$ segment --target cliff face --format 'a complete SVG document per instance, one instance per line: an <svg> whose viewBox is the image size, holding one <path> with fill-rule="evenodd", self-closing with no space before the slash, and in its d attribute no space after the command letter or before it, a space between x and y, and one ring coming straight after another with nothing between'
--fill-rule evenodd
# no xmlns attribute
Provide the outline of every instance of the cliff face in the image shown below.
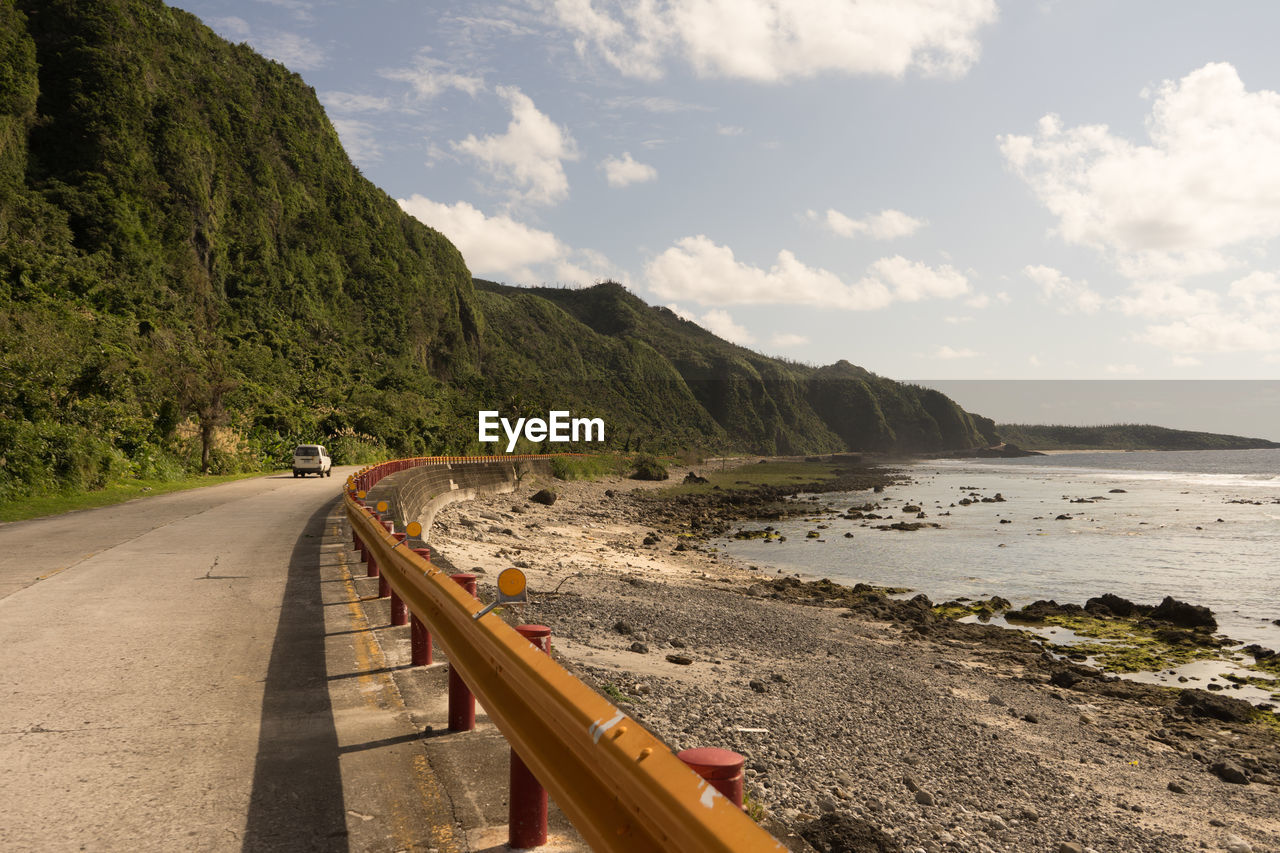
<svg viewBox="0 0 1280 853"><path fill-rule="evenodd" d="M350 163L313 92L297 75L242 46L226 43L192 16L152 0L0 0L0 318L0 498L38 485L90 488L121 476L167 476L191 466L228 470L272 464L299 441L326 441L341 462L386 453L474 452L477 408L535 411L571 407L608 416L614 446L737 448L765 452L940 449L982 444L977 422L940 395L894 383L843 363L816 370L738 348L610 284L578 291L475 286L460 254L442 235L405 214Z"/></svg>

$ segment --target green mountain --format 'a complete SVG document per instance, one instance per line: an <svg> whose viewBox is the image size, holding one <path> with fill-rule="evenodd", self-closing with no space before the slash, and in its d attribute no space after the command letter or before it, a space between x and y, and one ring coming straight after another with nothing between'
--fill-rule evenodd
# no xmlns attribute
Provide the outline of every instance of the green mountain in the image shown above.
<svg viewBox="0 0 1280 853"><path fill-rule="evenodd" d="M1227 450L1280 448L1280 443L1255 438L1173 429L1150 425L1123 424L1083 426L1002 424L995 428L1005 440L1027 450Z"/></svg>
<svg viewBox="0 0 1280 853"><path fill-rule="evenodd" d="M287 68L219 38L193 16L153 0L0 0L0 322L0 499L31 488L92 488L122 476L164 477L189 469L242 470L278 465L296 442L324 440L341 462L388 454L476 452L476 411L493 407L513 416L561 408L606 417L612 446L660 450L690 447L784 453L845 449L938 450L992 442L992 423L965 413L942 394L880 378L846 363L813 369L735 347L610 283L583 290L516 289L472 280L462 257L442 235L411 218L351 164L312 90Z"/></svg>

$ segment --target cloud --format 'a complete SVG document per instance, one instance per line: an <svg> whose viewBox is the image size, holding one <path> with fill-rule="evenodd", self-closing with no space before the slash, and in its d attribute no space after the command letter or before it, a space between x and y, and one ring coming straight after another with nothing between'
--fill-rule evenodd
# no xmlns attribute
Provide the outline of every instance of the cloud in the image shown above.
<svg viewBox="0 0 1280 853"><path fill-rule="evenodd" d="M454 150L471 155L481 162L500 183L506 184L511 200L535 204L553 204L568 196L568 184L562 161L578 159L576 143L567 132L538 110L531 99L515 87L499 86L496 92L508 102L512 117L505 134L477 137L473 135L452 144Z"/></svg>
<svg viewBox="0 0 1280 853"><path fill-rule="evenodd" d="M605 172L608 184L612 187L625 187L632 184L651 181L657 178L657 170L653 166L635 161L629 152L624 152L621 158L607 158L601 165Z"/></svg>
<svg viewBox="0 0 1280 853"><path fill-rule="evenodd" d="M919 262L910 261L900 256L877 260L870 269L873 278L887 283L893 288L895 297L900 300L913 302L929 298L951 299L969 293L969 286L966 278L947 264L936 269Z"/></svg>
<svg viewBox="0 0 1280 853"><path fill-rule="evenodd" d="M1117 136L1105 124L1066 128L1055 114L1041 118L1035 136L1005 135L997 139L1006 161L1058 220L1057 233L1068 243L1090 246L1113 256L1121 273L1135 280L1169 280L1228 269L1240 263L1229 250L1280 236L1280 94L1266 90L1249 93L1232 65L1212 62L1176 81L1165 81L1155 94L1147 125L1149 141L1142 145Z"/></svg>
<svg viewBox="0 0 1280 853"><path fill-rule="evenodd" d="M935 268L897 256L877 260L868 270L868 275L848 285L830 271L809 267L785 249L779 252L776 263L767 270L739 262L729 247L718 245L702 234L680 240L646 265L646 276L650 287L659 297L691 300L706 305L757 304L799 304L850 310L876 310L896 301L917 301L927 298L951 298L969 292L966 278L949 266Z"/></svg>
<svg viewBox="0 0 1280 853"><path fill-rule="evenodd" d="M727 136L737 136L741 135L746 131L743 127L731 125L717 125L716 131L718 135Z"/></svg>
<svg viewBox="0 0 1280 853"><path fill-rule="evenodd" d="M839 236L850 237L865 235L880 240L893 239L910 235L924 225L924 221L913 218L900 211L889 209L858 219L853 219L835 209L828 209L823 217L813 210L807 211L808 219L821 222L831 231Z"/></svg>
<svg viewBox="0 0 1280 853"><path fill-rule="evenodd" d="M242 39L248 36L251 31L250 25L242 18L235 16L229 16L218 18L209 19L211 24L224 34L228 34Z"/></svg>
<svg viewBox="0 0 1280 853"><path fill-rule="evenodd" d="M211 23L222 33L231 38L237 38L250 45L259 53L286 66L292 70L313 70L323 67L327 59L324 51L309 39L296 33L276 32L266 35L254 33L249 23L241 17L230 16L211 19Z"/></svg>
<svg viewBox="0 0 1280 853"><path fill-rule="evenodd" d="M416 98L422 101L428 101L451 89L459 90L473 97L484 89L483 77L460 74L448 70L449 66L444 62L420 52L411 67L380 69L377 74L385 79L409 84Z"/></svg>
<svg viewBox="0 0 1280 853"><path fill-rule="evenodd" d="M1143 374L1142 368L1132 363L1127 363L1122 365L1110 364L1106 365L1104 369L1106 374L1118 376L1135 376Z"/></svg>
<svg viewBox="0 0 1280 853"><path fill-rule="evenodd" d="M869 74L899 77L912 70L928 76L961 76L976 62L980 52L976 31L997 19L996 0L807 0L785 3L774 0L668 0L664 3L617 0L555 0L558 22L575 36L575 46L581 55L597 54L623 74L648 80L661 77L671 56L683 57L700 76L773 82L828 73Z"/></svg>
<svg viewBox="0 0 1280 853"><path fill-rule="evenodd" d="M422 222L444 234L459 250L473 274L527 282L561 281L567 283L586 284L612 276L609 261L599 253L588 250L573 250L549 232L533 228L504 215L488 216L465 201L450 205L436 202L416 194L407 199L397 199L401 208Z"/></svg>
<svg viewBox="0 0 1280 853"><path fill-rule="evenodd" d="M369 163L381 161L382 153L376 137L376 130L371 124L351 119L338 118L331 120L344 149L352 161L358 163Z"/></svg>
<svg viewBox="0 0 1280 853"><path fill-rule="evenodd" d="M313 21L313 16L311 12L313 4L304 0L258 0L258 2L268 5L271 5L291 11L298 20L307 21Z"/></svg>
<svg viewBox="0 0 1280 853"><path fill-rule="evenodd" d="M329 109L336 112L381 112L391 109L391 102L390 98L337 91L323 93L320 97L325 106Z"/></svg>
<svg viewBox="0 0 1280 853"><path fill-rule="evenodd" d="M1024 273L1040 286L1042 294L1046 301L1054 304L1059 312L1092 314L1097 313L1104 303L1103 297L1088 286L1087 282L1072 280L1056 269L1042 265L1032 266L1024 266Z"/></svg>
<svg viewBox="0 0 1280 853"><path fill-rule="evenodd" d="M246 40L257 50L265 56L279 62L292 70L315 70L323 67L327 59L323 50L309 39L304 36L294 33L281 32L266 36L249 35Z"/></svg>
<svg viewBox="0 0 1280 853"><path fill-rule="evenodd" d="M721 309L712 309L703 315L697 322L709 331L721 338L742 345L754 343L755 338L747 329L734 321L732 317L725 311Z"/></svg>
<svg viewBox="0 0 1280 853"><path fill-rule="evenodd" d="M952 360L972 358L976 357L980 354L973 350L965 348L954 348L944 345L938 347L934 353L934 357L943 360Z"/></svg>
<svg viewBox="0 0 1280 853"><path fill-rule="evenodd" d="M1171 318L1170 322L1151 324L1136 339L1186 357L1190 353L1220 353L1241 352L1280 353L1280 276L1270 272L1254 272L1230 283L1225 300L1213 291L1199 289L1192 291L1172 285L1148 285L1135 296L1122 301L1128 313Z"/></svg>
<svg viewBox="0 0 1280 853"><path fill-rule="evenodd" d="M782 348L789 348L806 344L810 341L809 336L791 333L774 333L770 338L770 344L775 347Z"/></svg>
<svg viewBox="0 0 1280 853"><path fill-rule="evenodd" d="M690 103L671 98L659 96L618 96L607 99L606 107L617 109L637 108L657 114L666 114L692 112L704 112L711 111L713 107Z"/></svg>

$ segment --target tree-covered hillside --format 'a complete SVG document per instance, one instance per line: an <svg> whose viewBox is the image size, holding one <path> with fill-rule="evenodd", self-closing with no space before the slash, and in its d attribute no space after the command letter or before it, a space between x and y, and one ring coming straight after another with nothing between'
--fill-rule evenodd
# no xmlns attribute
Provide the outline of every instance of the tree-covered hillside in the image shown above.
<svg viewBox="0 0 1280 853"><path fill-rule="evenodd" d="M27 489L91 488L124 476L165 477L184 470L244 470L279 465L297 441L324 441L342 462L378 455L477 451L474 420L480 407L523 415L560 407L607 417L611 445L661 450L682 447L787 452L851 449L950 449L991 441L991 423L969 416L940 394L891 382L844 363L814 370L744 350L608 284L580 291L474 286L464 260L444 236L410 217L352 166L314 93L301 78L244 46L226 43L192 16L155 0L0 0L0 404L0 499Z"/></svg>
<svg viewBox="0 0 1280 853"><path fill-rule="evenodd" d="M550 317L556 308L574 322L571 329L558 319L565 347L626 347L626 356L562 358L560 348L523 355L524 364L513 374L491 360L485 368L500 375L572 378L569 385L585 382L591 389L622 379L618 366L623 361L646 374L631 376L620 386L644 412L628 411L624 424L641 415L661 418L656 425L636 424L643 432L669 425L678 431L765 453L789 454L851 449L887 452L925 451L983 446L998 442L991 421L965 412L940 392L887 380L846 362L815 368L764 356L721 339L663 307L651 307L614 282L583 289L517 288L477 281L478 296L491 330L510 340L521 340L526 316Z"/></svg>
<svg viewBox="0 0 1280 853"><path fill-rule="evenodd" d="M1166 428L1152 425L1122 424L1082 426L1002 424L995 428L1005 440L1026 450L1224 450L1280 448L1280 444L1269 440Z"/></svg>

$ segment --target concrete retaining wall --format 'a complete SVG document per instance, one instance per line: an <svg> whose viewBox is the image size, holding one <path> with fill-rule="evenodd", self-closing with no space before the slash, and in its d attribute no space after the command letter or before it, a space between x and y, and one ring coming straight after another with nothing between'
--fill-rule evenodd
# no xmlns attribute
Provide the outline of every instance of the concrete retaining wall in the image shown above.
<svg viewBox="0 0 1280 853"><path fill-rule="evenodd" d="M368 496L370 501L386 500L390 504L396 531L403 531L408 522L417 520L421 525L426 536L437 512L448 504L486 494L512 493L524 478L533 475L551 476L550 461L545 459L528 459L510 460L499 457L492 460L426 465L393 474L382 479Z"/></svg>

